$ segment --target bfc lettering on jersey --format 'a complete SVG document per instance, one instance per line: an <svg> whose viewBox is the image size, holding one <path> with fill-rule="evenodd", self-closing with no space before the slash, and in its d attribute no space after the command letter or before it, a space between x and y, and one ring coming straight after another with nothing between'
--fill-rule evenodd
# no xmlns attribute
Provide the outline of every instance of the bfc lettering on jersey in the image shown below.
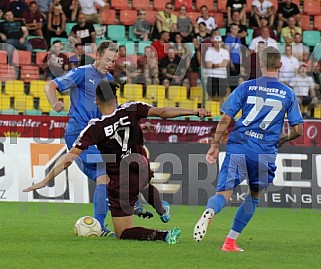
<svg viewBox="0 0 321 269"><path fill-rule="evenodd" d="M130 120L129 122L128 119L130 117L126 116L121 118L120 119L112 124L105 127L104 128L105 134L108 138L109 137L115 134L115 133L120 126L123 127L131 124Z"/></svg>

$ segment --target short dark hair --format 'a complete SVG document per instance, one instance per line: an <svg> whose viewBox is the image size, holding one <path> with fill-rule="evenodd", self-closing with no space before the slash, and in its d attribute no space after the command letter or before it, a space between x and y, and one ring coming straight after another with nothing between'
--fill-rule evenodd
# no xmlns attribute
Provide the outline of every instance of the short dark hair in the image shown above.
<svg viewBox="0 0 321 269"><path fill-rule="evenodd" d="M276 48L272 46L267 46L269 47L264 48L260 54L260 60L267 69L269 71L277 71L278 68L281 60L281 55L280 51Z"/></svg>
<svg viewBox="0 0 321 269"><path fill-rule="evenodd" d="M113 81L109 81L105 79L104 79L100 81L96 89L96 96L98 100L104 103L107 103L115 99L116 99L116 94L118 87L119 89L119 84Z"/></svg>
<svg viewBox="0 0 321 269"><path fill-rule="evenodd" d="M104 41L103 41L98 45L97 49L97 53L101 55L104 53L107 48L109 51L118 52L118 46L110 40L106 40Z"/></svg>

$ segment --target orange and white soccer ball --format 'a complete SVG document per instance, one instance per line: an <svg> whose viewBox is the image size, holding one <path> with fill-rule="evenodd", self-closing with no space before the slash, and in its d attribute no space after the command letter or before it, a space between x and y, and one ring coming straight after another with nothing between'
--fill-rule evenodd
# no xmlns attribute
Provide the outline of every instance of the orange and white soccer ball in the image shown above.
<svg viewBox="0 0 321 269"><path fill-rule="evenodd" d="M84 216L77 220L74 226L74 233L76 236L89 237L98 237L100 236L102 231L101 226L97 219L94 218L90 216Z"/></svg>

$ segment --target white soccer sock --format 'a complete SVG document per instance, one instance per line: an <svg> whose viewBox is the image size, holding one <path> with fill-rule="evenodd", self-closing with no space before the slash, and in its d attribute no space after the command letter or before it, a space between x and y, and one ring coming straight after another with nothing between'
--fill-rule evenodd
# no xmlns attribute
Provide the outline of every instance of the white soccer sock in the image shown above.
<svg viewBox="0 0 321 269"><path fill-rule="evenodd" d="M235 240L237 239L240 233L237 232L231 229L227 237Z"/></svg>

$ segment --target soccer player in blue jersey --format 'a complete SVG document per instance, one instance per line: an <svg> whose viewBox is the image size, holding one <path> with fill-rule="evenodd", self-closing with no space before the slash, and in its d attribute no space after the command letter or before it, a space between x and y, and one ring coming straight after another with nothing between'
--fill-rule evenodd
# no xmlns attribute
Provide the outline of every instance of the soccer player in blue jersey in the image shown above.
<svg viewBox="0 0 321 269"><path fill-rule="evenodd" d="M277 81L278 71L282 64L280 51L273 47L267 47L260 53L260 65L263 76L257 79L247 81L236 88L226 101L221 108L223 114L215 132L213 142L206 156L206 160L211 164L216 163L219 155L219 144L221 139L235 115L242 109L242 116L236 123L229 137L226 148L226 155L219 173L216 191L215 195L209 198L206 209L194 227L194 238L197 242L203 239L212 218L222 210L231 197L236 186L240 184L247 176L249 180L249 193L237 211L230 231L222 247L222 251L243 251L236 243L236 239L250 221L259 202L261 191L266 188L273 180L276 168L275 161L278 148L286 142L299 137L303 132L303 121L295 94L289 87ZM284 120L286 114L292 130L284 137L280 138Z"/></svg>
<svg viewBox="0 0 321 269"><path fill-rule="evenodd" d="M82 130L87 125L90 120L102 116L95 103L96 94L95 90L100 81L104 79L110 80L114 80L109 71L114 65L118 56L118 47L112 41L102 41L97 48L95 63L83 66L73 69L64 75L53 80L48 83L45 88L46 95L48 100L55 111L59 112L63 110L64 105L57 97L56 91L62 92L66 90L70 89L70 93L71 105L69 113L69 120L65 134L65 139L68 149L71 149L73 144ZM108 191L106 187L108 180L105 168L98 165L102 160L99 152L95 146L91 146L84 151L76 161L78 166L88 177L96 182L96 186L94 196L94 217L100 222L103 231L102 236L108 236L115 237L114 233L104 227L104 223L108 210Z"/></svg>

